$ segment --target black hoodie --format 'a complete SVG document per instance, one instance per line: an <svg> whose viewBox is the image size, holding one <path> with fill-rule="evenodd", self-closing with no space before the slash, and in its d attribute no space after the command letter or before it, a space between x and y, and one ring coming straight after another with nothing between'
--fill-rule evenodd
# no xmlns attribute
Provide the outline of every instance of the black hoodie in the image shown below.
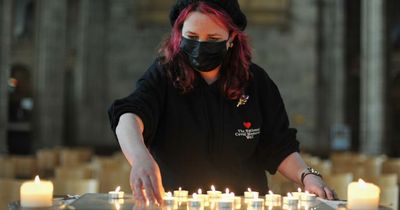
<svg viewBox="0 0 400 210"><path fill-rule="evenodd" d="M262 193L268 192L268 187L265 170L274 174L282 161L290 154L299 150L299 144L296 138L296 130L289 128L289 122L283 102L277 87L264 70L255 64L251 64L250 71L253 76L245 92L249 99L243 105L237 106L239 100L228 100L221 91L219 79L209 86L198 74L192 91L183 95L169 81L165 71L157 59L139 80L136 89L132 94L113 103L108 112L112 128L114 132L121 115L125 113L134 113L140 117L144 124L144 137L145 143L160 167L164 188L169 191L181 187L195 193L198 188L207 189L213 184L221 189L229 188L239 195L249 187Z"/></svg>

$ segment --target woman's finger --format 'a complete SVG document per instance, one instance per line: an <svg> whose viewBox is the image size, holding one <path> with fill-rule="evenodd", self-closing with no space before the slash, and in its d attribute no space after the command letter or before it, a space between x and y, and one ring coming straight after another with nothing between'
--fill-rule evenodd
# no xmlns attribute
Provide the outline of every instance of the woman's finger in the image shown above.
<svg viewBox="0 0 400 210"><path fill-rule="evenodd" d="M134 193L133 196L136 202L140 203L138 204L145 203L146 203L145 197L144 197L142 189L143 185L141 179L136 179L133 184L134 185L133 188L134 188L133 193Z"/></svg>
<svg viewBox="0 0 400 210"><path fill-rule="evenodd" d="M325 186L324 188L323 188L327 197L327 199L332 200L334 199L334 195L332 191L332 190Z"/></svg>
<svg viewBox="0 0 400 210"><path fill-rule="evenodd" d="M155 199L156 199L159 204L162 204L163 200L164 189L163 188L160 174L156 174L156 176L149 176L154 192Z"/></svg>
<svg viewBox="0 0 400 210"><path fill-rule="evenodd" d="M151 182L149 176L144 176L142 180L143 180L143 184L145 192L146 192L146 196L149 202L150 203L154 203L155 201L155 199L153 187Z"/></svg>

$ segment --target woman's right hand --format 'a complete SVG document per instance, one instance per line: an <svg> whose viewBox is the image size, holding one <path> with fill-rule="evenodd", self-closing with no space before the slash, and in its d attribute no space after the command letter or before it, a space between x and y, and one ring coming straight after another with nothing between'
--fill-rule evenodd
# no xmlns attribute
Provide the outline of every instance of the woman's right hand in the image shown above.
<svg viewBox="0 0 400 210"><path fill-rule="evenodd" d="M133 196L137 204L142 205L146 204L146 202L153 203L157 202L158 204L162 204L164 192L164 188L163 188L160 170L158 165L149 152L146 150L135 155L136 157L132 163L132 166L130 174L130 185L132 190Z"/></svg>

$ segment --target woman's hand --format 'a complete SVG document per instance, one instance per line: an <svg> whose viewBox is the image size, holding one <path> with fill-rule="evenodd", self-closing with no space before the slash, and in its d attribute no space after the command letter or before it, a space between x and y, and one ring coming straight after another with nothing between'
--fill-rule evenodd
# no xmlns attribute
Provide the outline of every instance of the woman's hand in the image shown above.
<svg viewBox="0 0 400 210"><path fill-rule="evenodd" d="M332 200L337 199L336 193L325 184L321 177L312 174L308 174L310 175L305 176L303 181L305 189L306 190L311 193L313 193L322 198Z"/></svg>
<svg viewBox="0 0 400 210"><path fill-rule="evenodd" d="M137 154L136 153L132 166L130 174L130 185L132 190L133 196L135 200L137 205L144 205L147 201L150 203L155 203L162 204L163 199L164 189L162 185L162 181L159 167L158 165L149 152L146 150L142 152Z"/></svg>

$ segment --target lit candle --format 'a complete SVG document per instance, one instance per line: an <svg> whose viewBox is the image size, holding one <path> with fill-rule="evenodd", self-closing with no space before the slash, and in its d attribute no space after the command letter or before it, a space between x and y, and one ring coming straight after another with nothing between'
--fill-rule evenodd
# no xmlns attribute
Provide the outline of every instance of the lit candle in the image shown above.
<svg viewBox="0 0 400 210"><path fill-rule="evenodd" d="M197 196L197 197L203 201L203 202L207 202L208 198L208 195L204 194L202 194L202 189L198 189Z"/></svg>
<svg viewBox="0 0 400 210"><path fill-rule="evenodd" d="M277 203L281 201L281 195L277 194L275 194L270 190L268 194L265 195L266 202L269 203Z"/></svg>
<svg viewBox="0 0 400 210"><path fill-rule="evenodd" d="M20 188L20 194L21 206L24 207L32 208L39 207L48 207L52 206L53 189L53 185L51 181L44 181L39 179L39 176L36 176L34 181L32 181L24 182Z"/></svg>
<svg viewBox="0 0 400 210"><path fill-rule="evenodd" d="M173 197L171 192L167 192L163 199L165 205L169 206L173 206L175 201L174 197Z"/></svg>
<svg viewBox="0 0 400 210"><path fill-rule="evenodd" d="M231 200L233 201L235 197L235 194L234 193L230 193L229 188L226 188L225 193L223 194L221 194L221 199Z"/></svg>
<svg viewBox="0 0 400 210"><path fill-rule="evenodd" d="M232 209L233 207L233 199L225 198L220 198L222 199L218 200L218 206L221 210L221 208L226 209Z"/></svg>
<svg viewBox="0 0 400 210"><path fill-rule="evenodd" d="M358 182L353 182L348 185L348 201L347 205L348 209L352 209L373 210L378 209L379 203L379 197L380 191L379 187L371 183L367 183L365 182L361 179L359 179Z"/></svg>
<svg viewBox="0 0 400 210"><path fill-rule="evenodd" d="M248 190L244 192L244 195L245 199L252 199L256 197L258 198L259 193L255 191L252 191L251 188L248 188Z"/></svg>
<svg viewBox="0 0 400 210"><path fill-rule="evenodd" d="M221 194L221 191L216 191L214 185L212 185L211 188L211 190L207 191L207 195L210 196L208 197L212 199L219 198Z"/></svg>
<svg viewBox="0 0 400 210"><path fill-rule="evenodd" d="M313 202L316 200L316 195L308 192L309 191L304 191L306 192L301 195L301 199L302 201Z"/></svg>
<svg viewBox="0 0 400 210"><path fill-rule="evenodd" d="M256 208L260 208L264 206L264 199L258 198L258 193L257 196L256 194L250 202L251 206L251 207Z"/></svg>
<svg viewBox="0 0 400 210"><path fill-rule="evenodd" d="M286 197L285 195L283 198L283 203L284 205L293 206L297 206L298 204L298 199L294 197L291 193L288 193Z"/></svg>
<svg viewBox="0 0 400 210"><path fill-rule="evenodd" d="M110 198L115 199L119 199L124 197L124 192L122 191L120 191L120 186L116 187L115 191L109 191L108 195L109 195Z"/></svg>
<svg viewBox="0 0 400 210"><path fill-rule="evenodd" d="M180 186L178 190L174 190L174 197L187 197L188 195L188 191L184 190L183 191L181 187Z"/></svg>
<svg viewBox="0 0 400 210"><path fill-rule="evenodd" d="M301 188L296 189L299 191L295 192L292 192L291 195L295 198L299 200L301 200L302 197L304 193L302 192Z"/></svg>
<svg viewBox="0 0 400 210"><path fill-rule="evenodd" d="M202 200L199 198L198 198L196 193L193 193L192 198L188 199L189 207L199 207L201 206Z"/></svg>

